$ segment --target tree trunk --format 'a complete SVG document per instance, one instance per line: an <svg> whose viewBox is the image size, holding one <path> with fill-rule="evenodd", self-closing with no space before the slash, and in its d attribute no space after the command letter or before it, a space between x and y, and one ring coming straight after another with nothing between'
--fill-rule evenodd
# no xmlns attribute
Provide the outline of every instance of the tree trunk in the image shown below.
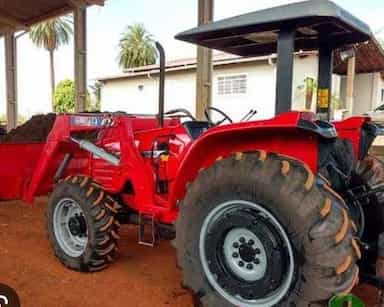
<svg viewBox="0 0 384 307"><path fill-rule="evenodd" d="M51 88L51 94L52 112L54 112L55 111L54 104L55 83L55 76L54 59L54 50L49 50L50 60L50 70Z"/></svg>

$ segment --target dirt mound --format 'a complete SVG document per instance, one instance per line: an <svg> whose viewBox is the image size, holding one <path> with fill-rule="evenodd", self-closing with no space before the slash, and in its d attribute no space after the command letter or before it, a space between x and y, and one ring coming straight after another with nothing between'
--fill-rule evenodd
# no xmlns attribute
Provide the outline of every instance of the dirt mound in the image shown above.
<svg viewBox="0 0 384 307"><path fill-rule="evenodd" d="M7 134L0 137L0 143L17 143L40 142L45 142L49 133L51 130L55 121L56 117L54 113L43 115L36 115L22 125L12 130Z"/></svg>

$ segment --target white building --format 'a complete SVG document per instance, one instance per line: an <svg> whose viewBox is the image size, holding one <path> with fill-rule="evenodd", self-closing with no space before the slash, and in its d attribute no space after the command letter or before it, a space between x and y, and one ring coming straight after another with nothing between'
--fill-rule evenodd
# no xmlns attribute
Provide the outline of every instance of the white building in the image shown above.
<svg viewBox="0 0 384 307"><path fill-rule="evenodd" d="M212 104L225 112L235 120L239 120L251 109L256 109L259 113L255 118L269 118L275 114L275 94L276 56L249 58L244 58L222 54L214 55L214 62ZM103 85L101 93L102 111L124 111L130 113L157 114L158 88L158 73L157 66L147 66L132 69L118 75L100 78ZM196 61L191 59L168 62L166 72L165 109L185 108L195 113L196 76ZM292 110L316 109L316 94L309 91L312 103L308 103L307 78L317 79L318 59L316 52L303 52L296 55L294 64L293 103ZM355 82L355 102L353 108L353 114L359 114L371 110L384 102L384 84L380 73L357 75ZM333 79L333 89L336 100L340 100L341 108L345 100L345 78L335 75Z"/></svg>
<svg viewBox="0 0 384 307"><path fill-rule="evenodd" d="M355 87L354 94L354 102L352 110L353 114L363 114L373 110L384 103L384 81L382 73L364 73L356 75L354 87ZM342 75L341 80L341 85L340 89L341 99L345 101L346 81L346 77Z"/></svg>

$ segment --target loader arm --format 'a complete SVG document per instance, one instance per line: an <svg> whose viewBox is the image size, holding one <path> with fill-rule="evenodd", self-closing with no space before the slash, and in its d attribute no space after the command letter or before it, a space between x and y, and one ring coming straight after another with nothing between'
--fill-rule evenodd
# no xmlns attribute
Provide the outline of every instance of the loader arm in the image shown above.
<svg viewBox="0 0 384 307"><path fill-rule="evenodd" d="M22 198L26 203L32 203L35 197L49 191L54 183L54 179L52 175L49 179L49 175L55 173L66 153L75 153L84 157L87 158L89 154L79 149L77 145L72 142L70 138L72 132L77 132L92 131L96 129L100 129L103 125L104 116L92 114L83 115L61 115L57 117L43 149L31 178L24 188ZM87 162L83 159L79 159L73 163L72 167L83 173L87 171Z"/></svg>

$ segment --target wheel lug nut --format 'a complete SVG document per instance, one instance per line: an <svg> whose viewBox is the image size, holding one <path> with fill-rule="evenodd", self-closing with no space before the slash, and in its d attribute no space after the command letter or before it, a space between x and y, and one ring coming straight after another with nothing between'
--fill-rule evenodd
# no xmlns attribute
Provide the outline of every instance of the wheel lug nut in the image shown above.
<svg viewBox="0 0 384 307"><path fill-rule="evenodd" d="M260 249L258 248L255 249L255 254L258 254L256 255L260 254Z"/></svg>
<svg viewBox="0 0 384 307"><path fill-rule="evenodd" d="M259 263L260 265L260 261L257 257L254 261L254 264L258 265Z"/></svg>
<svg viewBox="0 0 384 307"><path fill-rule="evenodd" d="M249 245L254 245L255 244L254 240L250 239L248 242Z"/></svg>
<svg viewBox="0 0 384 307"><path fill-rule="evenodd" d="M233 245L234 248L239 248L239 243L238 242L234 242Z"/></svg>
<svg viewBox="0 0 384 307"><path fill-rule="evenodd" d="M235 252L235 253L232 254L233 258L238 258L239 256L239 254Z"/></svg>
<svg viewBox="0 0 384 307"><path fill-rule="evenodd" d="M253 265L249 263L248 265L247 263L247 268L248 270L252 270L253 269Z"/></svg>
<svg viewBox="0 0 384 307"><path fill-rule="evenodd" d="M246 238L242 237L239 239L240 243L245 243L245 239Z"/></svg>
<svg viewBox="0 0 384 307"><path fill-rule="evenodd" d="M241 267L245 266L244 265L244 262L243 261L239 261L238 265Z"/></svg>

